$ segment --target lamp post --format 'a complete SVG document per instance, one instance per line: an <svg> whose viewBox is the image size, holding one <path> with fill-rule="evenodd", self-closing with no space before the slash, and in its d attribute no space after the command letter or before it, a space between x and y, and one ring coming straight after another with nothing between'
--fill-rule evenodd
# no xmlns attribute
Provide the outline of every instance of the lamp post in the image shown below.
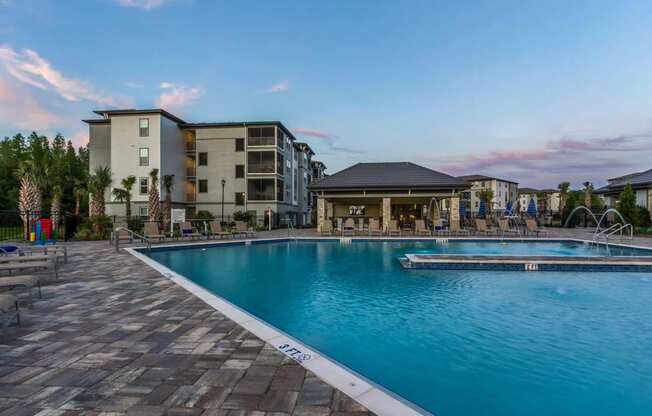
<svg viewBox="0 0 652 416"><path fill-rule="evenodd" d="M226 180L224 179L221 180L222 189L222 193L221 210L221 217L222 217L221 221L224 221L224 192Z"/></svg>

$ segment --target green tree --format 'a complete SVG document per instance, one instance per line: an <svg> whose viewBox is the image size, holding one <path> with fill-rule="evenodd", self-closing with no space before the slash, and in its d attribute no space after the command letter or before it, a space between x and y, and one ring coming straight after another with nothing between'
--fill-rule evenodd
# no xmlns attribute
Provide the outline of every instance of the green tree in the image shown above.
<svg viewBox="0 0 652 416"><path fill-rule="evenodd" d="M559 208L560 212L563 212L565 207L568 196L570 185L570 183L565 181L566 182L563 182L558 185L558 189L560 193L560 206Z"/></svg>
<svg viewBox="0 0 652 416"><path fill-rule="evenodd" d="M617 210L620 212L627 222L631 223L634 227L638 225L638 211L636 203L636 196L632 187L630 183L627 183L624 188L622 192L620 193L619 198L617 205Z"/></svg>
<svg viewBox="0 0 652 416"><path fill-rule="evenodd" d="M160 217L160 197L158 188L159 184L158 183L159 181L158 176L159 170L155 168L150 171L150 183L148 195L148 221L154 222L159 221Z"/></svg>
<svg viewBox="0 0 652 416"><path fill-rule="evenodd" d="M129 220L131 217L131 192L136 182L136 177L133 175L129 175L121 181L121 183L125 192L124 196L125 206L125 215Z"/></svg>
<svg viewBox="0 0 652 416"><path fill-rule="evenodd" d="M95 170L93 175L89 178L88 189L91 194L90 216L94 216L105 215L105 195L106 189L112 184L112 174L109 167L97 167Z"/></svg>
<svg viewBox="0 0 652 416"><path fill-rule="evenodd" d="M479 192L479 197L481 201L484 201L486 208L488 214L491 213L492 203L492 201L494 197L494 192L490 189L484 189L480 191Z"/></svg>

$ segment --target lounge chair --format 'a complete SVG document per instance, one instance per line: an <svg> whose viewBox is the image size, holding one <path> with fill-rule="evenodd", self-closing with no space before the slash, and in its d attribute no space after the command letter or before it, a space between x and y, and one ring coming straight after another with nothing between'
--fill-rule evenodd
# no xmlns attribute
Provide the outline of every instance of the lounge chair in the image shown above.
<svg viewBox="0 0 652 416"><path fill-rule="evenodd" d="M251 237L255 237L256 236L256 232L250 229L247 222L243 221L235 221L235 225L236 225L235 229L241 234L245 236L245 238L251 236Z"/></svg>
<svg viewBox="0 0 652 416"><path fill-rule="evenodd" d="M41 284L40 280L37 276L27 275L17 275L15 276L4 276L0 277L0 289L9 289L7 290L21 289L27 291L29 296L29 304L33 305L32 289L37 286L40 298L42 298Z"/></svg>
<svg viewBox="0 0 652 416"><path fill-rule="evenodd" d="M58 261L62 259L64 263L67 262L67 246L64 244L57 244L53 245L38 245L22 247L17 250L20 256L42 255L55 256Z"/></svg>
<svg viewBox="0 0 652 416"><path fill-rule="evenodd" d="M360 235L364 235L368 234L368 230L365 226L364 222L364 218L359 218L357 227L355 230L355 234Z"/></svg>
<svg viewBox="0 0 652 416"><path fill-rule="evenodd" d="M492 227L488 227L485 219L481 219L477 218L475 220L476 228L476 232L481 234L490 235L496 235L497 233L496 229Z"/></svg>
<svg viewBox="0 0 652 416"><path fill-rule="evenodd" d="M217 221L211 221L210 224L210 236L213 237L219 237L220 239L224 236L230 236L233 235L229 232L223 230L221 226L221 222Z"/></svg>
<svg viewBox="0 0 652 416"><path fill-rule="evenodd" d="M526 218L526 225L528 233L533 234L538 237L542 235L547 236L549 234L547 230L538 226L536 220L532 218L528 218L527 220Z"/></svg>
<svg viewBox="0 0 652 416"><path fill-rule="evenodd" d="M194 239L200 239L202 236L202 234L198 232L193 228L191 223L187 221L180 224L181 237L183 238Z"/></svg>
<svg viewBox="0 0 652 416"><path fill-rule="evenodd" d="M355 233L355 223L353 219L349 218L347 218L344 223L341 230L341 234L342 236L347 235L351 235L352 237Z"/></svg>
<svg viewBox="0 0 652 416"><path fill-rule="evenodd" d="M58 277L57 261L55 256L49 255L34 255L32 256L15 256L9 257L9 256L0 258L0 271L5 271L10 274L15 271L27 272L34 271L40 271L44 270L50 273L57 281Z"/></svg>
<svg viewBox="0 0 652 416"><path fill-rule="evenodd" d="M450 235L450 229L444 227L443 222L440 218L435 224L434 230L434 234L437 236L443 236Z"/></svg>
<svg viewBox="0 0 652 416"><path fill-rule="evenodd" d="M503 236L509 234L516 235L517 237L520 233L519 230L511 228L509 225L509 223L508 219L499 219L499 227L500 231Z"/></svg>
<svg viewBox="0 0 652 416"><path fill-rule="evenodd" d="M422 219L417 219L415 222L415 234L418 235L422 235L431 236L432 234L430 230L425 226L425 221Z"/></svg>
<svg viewBox="0 0 652 416"><path fill-rule="evenodd" d="M20 325L20 319L19 306L16 297L10 294L0 294L0 313L3 315L0 321L0 327L4 326L4 322L6 321L8 326L11 316L15 314L17 325Z"/></svg>
<svg viewBox="0 0 652 416"><path fill-rule="evenodd" d="M396 235L401 236L402 233L400 228L398 227L397 220L390 220L388 224L388 228L387 231L388 236Z"/></svg>
<svg viewBox="0 0 652 416"><path fill-rule="evenodd" d="M323 235L327 235L329 236L333 234L333 229L332 222L331 220L327 220L325 219L321 227L320 233L323 237Z"/></svg>
<svg viewBox="0 0 652 416"><path fill-rule="evenodd" d="M369 221L369 225L368 234L371 236L375 235L380 236L382 235L382 231L380 228L379 224L379 220L372 217Z"/></svg>
<svg viewBox="0 0 652 416"><path fill-rule="evenodd" d="M451 236L453 234L460 236L461 235L469 236L470 235L470 231L466 229L461 228L459 220L450 220L449 224Z"/></svg>
<svg viewBox="0 0 652 416"><path fill-rule="evenodd" d="M144 236L148 239L155 239L160 241L165 239L166 237L165 235L161 233L158 224L153 222L148 222L144 223Z"/></svg>
<svg viewBox="0 0 652 416"><path fill-rule="evenodd" d="M117 239L119 241L129 241L130 244L133 240L132 234L128 230L127 224L121 223L115 223L113 229L113 240Z"/></svg>

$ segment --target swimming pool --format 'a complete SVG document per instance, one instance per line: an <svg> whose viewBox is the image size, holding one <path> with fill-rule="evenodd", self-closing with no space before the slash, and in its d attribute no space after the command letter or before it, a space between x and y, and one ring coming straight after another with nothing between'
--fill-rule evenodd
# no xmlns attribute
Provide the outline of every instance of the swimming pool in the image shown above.
<svg viewBox="0 0 652 416"><path fill-rule="evenodd" d="M151 258L384 387L431 412L442 416L475 414L492 415L652 415L652 360L648 359L652 341L652 276L641 273L608 273L512 272L506 273L471 271L404 270L395 259L407 252L450 250L468 251L503 250L509 253L565 255L596 249L581 243L509 243L510 250L497 243L469 242L440 246L432 242L400 241L353 242L345 245L335 241L280 242L200 248L153 250ZM635 251L624 250L622 255L634 255Z"/></svg>

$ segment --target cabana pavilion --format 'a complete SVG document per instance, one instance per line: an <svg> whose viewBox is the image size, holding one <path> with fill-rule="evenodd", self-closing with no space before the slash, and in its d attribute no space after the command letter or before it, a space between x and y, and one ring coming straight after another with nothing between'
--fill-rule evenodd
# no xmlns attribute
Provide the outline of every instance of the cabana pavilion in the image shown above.
<svg viewBox="0 0 652 416"><path fill-rule="evenodd" d="M469 184L461 179L408 162L384 162L380 163L359 163L334 174L312 183L308 189L317 194L317 225L320 232L325 221L331 221L339 223L345 219L352 218L358 223L361 219L366 225L371 217L380 220L383 230L387 230L390 220L397 220L402 228L411 227L415 219L426 219L429 223L438 220L445 214L450 214L452 219L459 219L459 210L460 192L469 188Z"/></svg>

